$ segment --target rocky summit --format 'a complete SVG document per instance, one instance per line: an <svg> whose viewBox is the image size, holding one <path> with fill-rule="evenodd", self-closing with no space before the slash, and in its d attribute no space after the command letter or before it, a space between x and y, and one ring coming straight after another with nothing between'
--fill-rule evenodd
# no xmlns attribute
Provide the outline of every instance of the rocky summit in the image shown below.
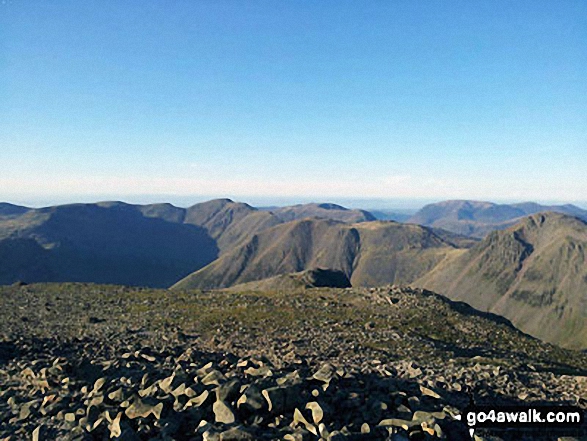
<svg viewBox="0 0 587 441"><path fill-rule="evenodd" d="M366 289L304 288L268 291L175 291L81 284L20 285L0 289L0 440L395 440L472 439L459 413L469 404L571 404L587 410L587 354L566 350L538 341L518 331L505 319L444 298L426 290L395 286ZM545 434L477 431L476 440L580 439L580 433Z"/></svg>

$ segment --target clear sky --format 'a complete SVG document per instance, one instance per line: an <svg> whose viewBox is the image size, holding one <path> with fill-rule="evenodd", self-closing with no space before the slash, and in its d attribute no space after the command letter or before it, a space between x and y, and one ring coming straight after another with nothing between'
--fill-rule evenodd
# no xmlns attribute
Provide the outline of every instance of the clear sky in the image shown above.
<svg viewBox="0 0 587 441"><path fill-rule="evenodd" d="M190 198L195 195L272 200L281 198L327 200L358 199L409 200L469 198L491 200L587 201L587 4L584 0L396 1L285 1L41 0L1 0L0 11L0 200L24 202L93 198L136 199Z"/></svg>

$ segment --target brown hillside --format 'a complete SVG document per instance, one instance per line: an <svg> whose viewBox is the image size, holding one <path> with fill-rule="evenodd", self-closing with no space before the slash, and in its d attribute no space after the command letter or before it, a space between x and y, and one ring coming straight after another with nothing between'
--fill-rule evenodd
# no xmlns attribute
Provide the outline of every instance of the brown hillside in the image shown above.
<svg viewBox="0 0 587 441"><path fill-rule="evenodd" d="M531 216L507 230L494 232L476 246L466 252L449 256L431 272L423 276L416 284L446 295L453 300L462 300L479 309L503 315L524 331L547 341L571 348L587 348L587 262L585 256L587 245L587 225L579 219L556 213L544 213Z"/></svg>
<svg viewBox="0 0 587 441"><path fill-rule="evenodd" d="M391 283L408 283L420 277L448 255L461 252L452 235L441 236L433 230L419 226L380 221L352 224L320 219L305 219L282 224L255 235L241 246L227 253L212 263L177 283L174 288L219 288L316 267L321 267L341 270L349 277L353 286L373 286Z"/></svg>

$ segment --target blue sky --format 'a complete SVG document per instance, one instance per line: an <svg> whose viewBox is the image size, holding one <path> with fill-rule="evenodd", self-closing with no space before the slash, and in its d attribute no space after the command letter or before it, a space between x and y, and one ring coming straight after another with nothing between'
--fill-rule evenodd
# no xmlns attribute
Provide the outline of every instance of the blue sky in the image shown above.
<svg viewBox="0 0 587 441"><path fill-rule="evenodd" d="M587 201L587 3L583 1L270 1L133 1L3 0L0 7L0 199L19 202L109 199L137 201L224 196L248 200L336 200L367 199L412 201L463 198L494 200Z"/></svg>

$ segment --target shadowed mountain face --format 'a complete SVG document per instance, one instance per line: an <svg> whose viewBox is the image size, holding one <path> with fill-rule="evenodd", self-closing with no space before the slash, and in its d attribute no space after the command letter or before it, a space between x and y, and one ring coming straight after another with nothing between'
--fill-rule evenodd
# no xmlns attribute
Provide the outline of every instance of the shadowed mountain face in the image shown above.
<svg viewBox="0 0 587 441"><path fill-rule="evenodd" d="M7 203L0 203L0 217L5 216L9 216L20 215L30 210L29 208L21 206L11 204Z"/></svg>
<svg viewBox="0 0 587 441"><path fill-rule="evenodd" d="M271 213L260 211L248 205L221 199L195 205L187 209L176 207L170 204L132 205L119 202L105 202L94 204L75 204L34 210L7 204L0 205L0 260L2 264L0 283L5 284L20 280L29 282L50 281L80 281L166 287L217 258L219 254L237 245L250 235L282 222Z"/></svg>
<svg viewBox="0 0 587 441"><path fill-rule="evenodd" d="M431 269L449 254L462 252L459 247L473 245L471 241L443 232L438 233L430 229L414 225L405 225L393 222L368 222L352 224L320 219L305 219L276 226L253 236L241 246L227 253L211 264L187 277L174 286L178 288L219 288L317 267L330 268L342 271L349 277L353 286L374 286L389 283L405 283L413 281Z"/></svg>
<svg viewBox="0 0 587 441"><path fill-rule="evenodd" d="M311 203L309 204L303 204L285 207L274 208L270 210L280 219L285 222L307 218L319 218L336 220L349 223L356 223L377 220L369 211L356 209L352 210L336 204L328 203Z"/></svg>
<svg viewBox="0 0 587 441"><path fill-rule="evenodd" d="M459 234L482 238L492 231L509 228L526 216L547 211L557 212L581 218L587 221L587 211L572 205L545 206L534 203L504 204L496 204L488 202L470 201L455 201L446 201L425 206L420 211L410 218L407 222L443 229Z"/></svg>
<svg viewBox="0 0 587 441"><path fill-rule="evenodd" d="M197 268L205 265L217 257L218 251L215 242L202 227L170 222L160 218L143 216L140 207L119 203L79 204L47 208L29 211L17 218L0 221L0 257L3 269L0 278L1 283L10 283L20 279L29 282L46 281L84 281L165 287Z"/></svg>
<svg viewBox="0 0 587 441"><path fill-rule="evenodd" d="M556 213L543 213L528 217L509 229L490 233L481 243L459 255L451 255L429 273L423 276L416 284L446 295L451 299L464 301L479 309L502 315L509 319L520 329L536 337L570 348L587 348L587 224L576 218Z"/></svg>
<svg viewBox="0 0 587 441"><path fill-rule="evenodd" d="M40 281L55 280L55 276L53 272L53 266L51 262L51 252L45 249L33 239L27 238L16 238L12 239L8 238L0 241L0 284L10 284L19 281L26 281L35 282Z"/></svg>

